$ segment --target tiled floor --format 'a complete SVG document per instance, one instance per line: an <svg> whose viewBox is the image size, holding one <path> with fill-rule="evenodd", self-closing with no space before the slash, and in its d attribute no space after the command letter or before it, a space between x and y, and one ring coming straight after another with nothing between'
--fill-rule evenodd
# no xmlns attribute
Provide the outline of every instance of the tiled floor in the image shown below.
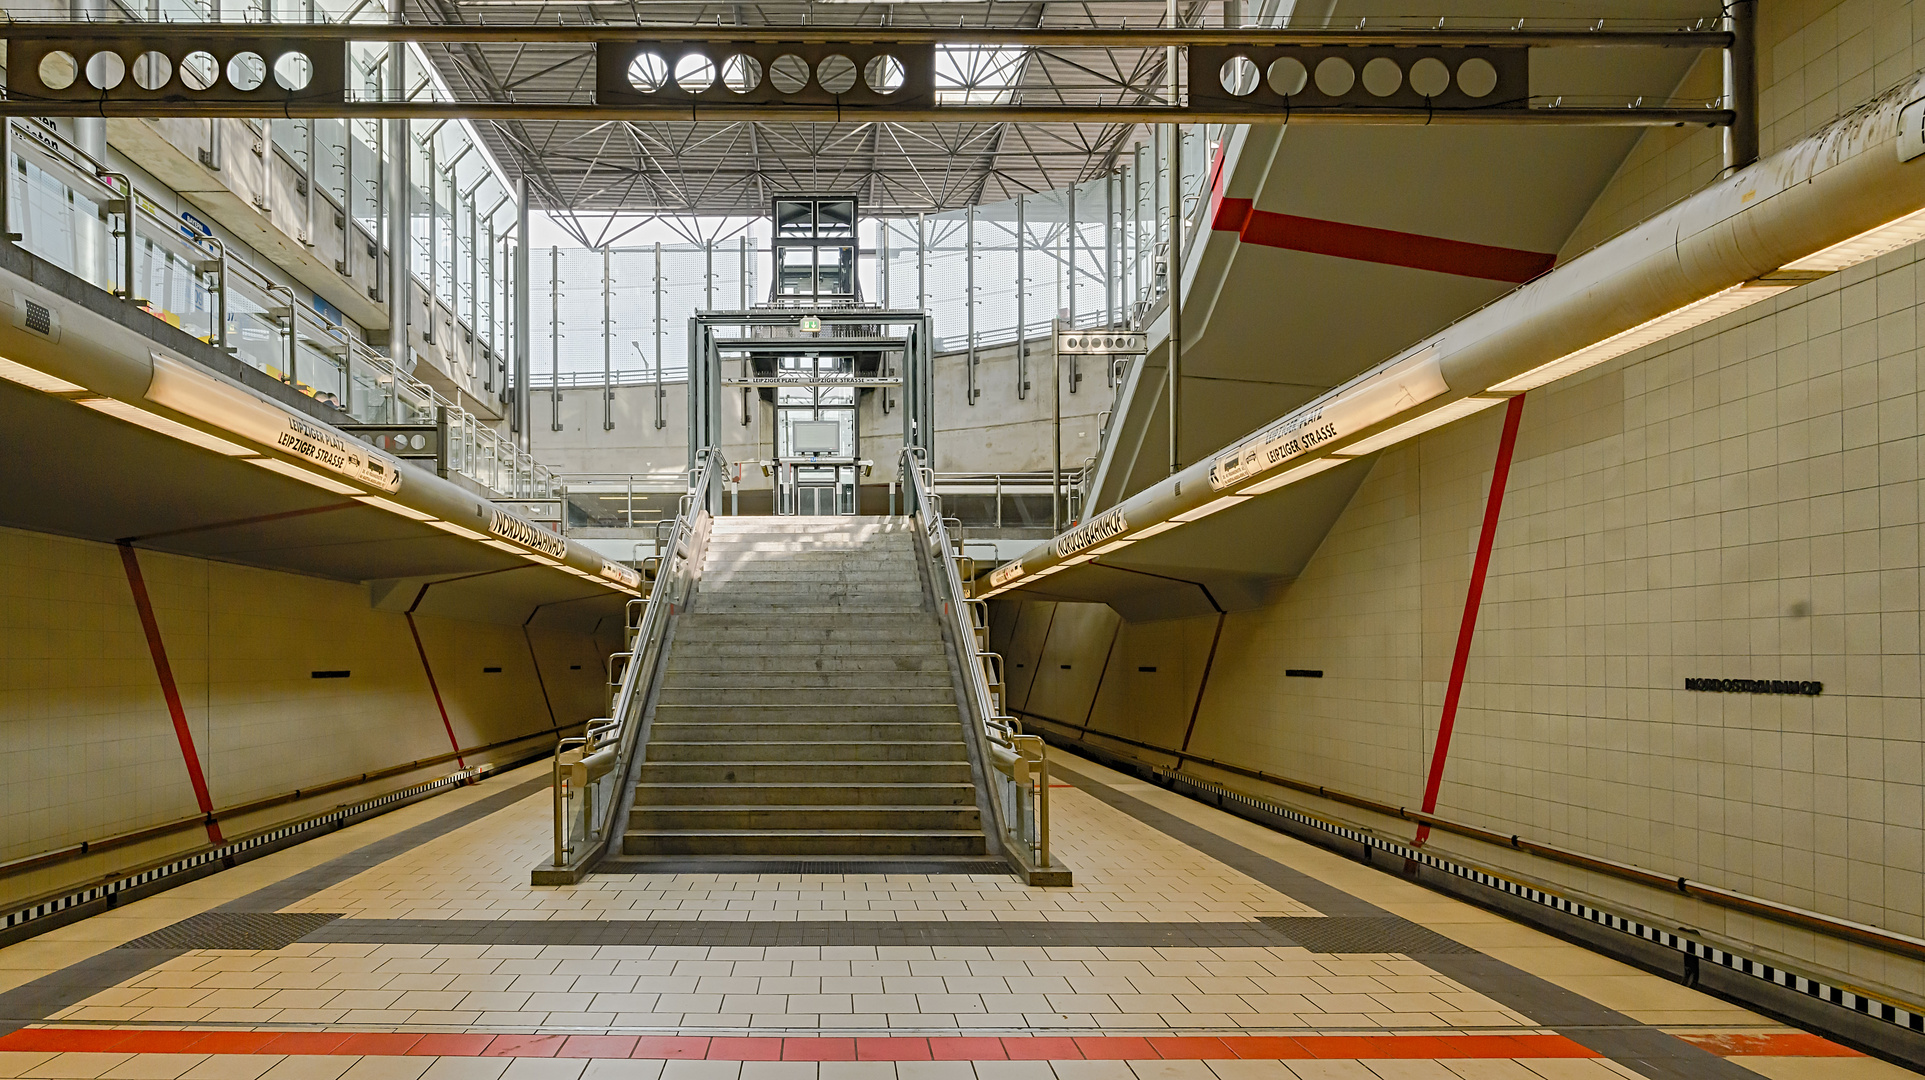
<svg viewBox="0 0 1925 1080"><path fill-rule="evenodd" d="M1052 793L1056 848L1077 873L1073 889L1030 889L1003 875L607 875L573 887L532 888L526 875L548 846L549 803L535 767L428 801L0 952L0 1033L0 1071L0 1077L485 1078L773 1080L863 1078L1226 1080L1233 1078L1564 1078L1652 1076L1875 1078L1903 1071L1083 761L1065 761L1072 781ZM185 918L210 910L328 912L342 917L282 949L163 951L114 947ZM1271 917L1364 915L1406 918L1476 950L1475 954L1314 954L1258 920Z"/></svg>

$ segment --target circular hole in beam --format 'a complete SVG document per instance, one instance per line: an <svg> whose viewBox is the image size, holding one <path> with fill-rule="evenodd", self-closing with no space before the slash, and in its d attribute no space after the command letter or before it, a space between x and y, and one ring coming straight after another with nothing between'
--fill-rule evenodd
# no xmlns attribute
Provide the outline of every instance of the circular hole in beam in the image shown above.
<svg viewBox="0 0 1925 1080"><path fill-rule="evenodd" d="M65 50L54 50L43 56L38 66L38 75L42 85L51 90L63 90L73 85L78 72L78 66L74 56Z"/></svg>
<svg viewBox="0 0 1925 1080"><path fill-rule="evenodd" d="M229 85L242 92L257 90L265 81L267 72L266 62L258 53L247 51L235 55L227 64L226 74Z"/></svg>
<svg viewBox="0 0 1925 1080"><path fill-rule="evenodd" d="M779 57L771 63L769 70L769 82L778 91L785 94L795 94L807 87L811 74L809 65L802 57L792 54L786 54Z"/></svg>
<svg viewBox="0 0 1925 1080"><path fill-rule="evenodd" d="M1225 61L1221 66L1219 73L1219 80L1224 91L1236 96L1246 96L1255 90L1259 81L1257 64L1247 57L1237 56Z"/></svg>
<svg viewBox="0 0 1925 1080"><path fill-rule="evenodd" d="M1395 61L1387 57L1376 57L1365 64L1362 76L1362 82L1367 92L1376 97L1386 97L1396 92L1403 84L1403 71Z"/></svg>
<svg viewBox="0 0 1925 1080"><path fill-rule="evenodd" d="M1409 73L1409 80L1412 90L1427 98L1436 97L1448 90L1451 76L1448 67L1440 60L1434 57L1426 57L1414 62Z"/></svg>
<svg viewBox="0 0 1925 1080"><path fill-rule="evenodd" d="M276 84L286 91L298 91L304 89L311 83L313 75L313 65L311 59L304 53L297 51L291 51L278 56L274 66L274 77Z"/></svg>
<svg viewBox="0 0 1925 1080"><path fill-rule="evenodd" d="M726 58L721 67L721 80L730 91L740 94L746 94L753 91L761 84L763 72L760 62L753 57L743 54L736 54Z"/></svg>
<svg viewBox="0 0 1925 1080"><path fill-rule="evenodd" d="M694 53L682 56L676 63L675 74L676 85L685 92L693 94L702 92L710 88L716 80L716 65L708 56Z"/></svg>
<svg viewBox="0 0 1925 1080"><path fill-rule="evenodd" d="M126 63L119 54L107 51L100 51L92 55L87 62L86 75L88 84L96 89L109 90L116 88L124 81L126 74Z"/></svg>
<svg viewBox="0 0 1925 1080"><path fill-rule="evenodd" d="M906 79L906 69L903 63L894 55L882 54L871 58L864 66L863 79L870 90L880 95L889 96L901 89Z"/></svg>
<svg viewBox="0 0 1925 1080"><path fill-rule="evenodd" d="M659 90L666 84L668 77L668 68L666 62L658 54L645 52L637 55L631 60L626 73L629 82L634 89L643 93L653 93Z"/></svg>
<svg viewBox="0 0 1925 1080"><path fill-rule="evenodd" d="M1315 70L1315 82L1320 94L1331 97L1339 97L1347 93L1354 87L1356 80L1356 71L1349 61L1338 57L1328 57L1319 62Z"/></svg>
<svg viewBox="0 0 1925 1080"><path fill-rule="evenodd" d="M1308 71L1300 61L1293 57L1284 57L1273 62L1268 69L1267 77L1271 89L1278 94L1288 97L1302 92L1308 83Z"/></svg>
<svg viewBox="0 0 1925 1080"><path fill-rule="evenodd" d="M206 91L218 81L220 66L218 61L211 53L204 51L196 51L185 57L180 66L180 77L182 85L190 91Z"/></svg>
<svg viewBox="0 0 1925 1080"><path fill-rule="evenodd" d="M856 82L857 72L854 62L847 57L840 54L833 54L823 59L817 67L816 75L818 86L832 94L842 94L853 88Z"/></svg>
<svg viewBox="0 0 1925 1080"><path fill-rule="evenodd" d="M136 58L132 71L134 81L142 90L155 91L166 86L173 76L173 63L169 57L157 51L147 51Z"/></svg>
<svg viewBox="0 0 1925 1080"><path fill-rule="evenodd" d="M1488 95L1495 89L1497 82L1497 74L1493 65L1481 57L1475 57L1464 62L1458 69L1457 80L1459 88L1468 96L1475 98L1481 98Z"/></svg>

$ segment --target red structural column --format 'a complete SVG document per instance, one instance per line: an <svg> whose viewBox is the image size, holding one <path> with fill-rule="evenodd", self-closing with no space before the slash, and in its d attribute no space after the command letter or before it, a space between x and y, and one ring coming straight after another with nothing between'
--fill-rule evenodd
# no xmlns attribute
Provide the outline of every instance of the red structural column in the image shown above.
<svg viewBox="0 0 1925 1080"><path fill-rule="evenodd" d="M1438 731L1431 759L1421 810L1427 815L1435 812L1459 704L1475 629L1524 403L1521 393L1508 401L1488 498L1466 598ZM1428 824L1420 824L1413 843L1421 845L1428 839L1430 831Z"/></svg>
<svg viewBox="0 0 1925 1080"><path fill-rule="evenodd" d="M213 808L209 790L187 720L134 548L129 543L121 542L118 547L133 598L147 641L160 685L199 810L206 818L205 826L209 842L222 844L222 833L212 815Z"/></svg>

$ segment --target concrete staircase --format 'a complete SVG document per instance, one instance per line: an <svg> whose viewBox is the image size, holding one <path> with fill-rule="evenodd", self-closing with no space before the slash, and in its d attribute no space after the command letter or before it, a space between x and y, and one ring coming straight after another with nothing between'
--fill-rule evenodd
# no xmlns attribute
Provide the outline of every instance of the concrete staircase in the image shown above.
<svg viewBox="0 0 1925 1080"><path fill-rule="evenodd" d="M722 518L715 518L698 594L676 628L623 845L624 856L906 858L984 857L986 845L943 640L915 564L913 524L898 518Z"/></svg>

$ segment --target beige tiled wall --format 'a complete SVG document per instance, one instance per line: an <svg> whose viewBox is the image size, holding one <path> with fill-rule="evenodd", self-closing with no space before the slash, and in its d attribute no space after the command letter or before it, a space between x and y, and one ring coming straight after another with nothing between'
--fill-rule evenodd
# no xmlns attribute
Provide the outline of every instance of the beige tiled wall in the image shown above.
<svg viewBox="0 0 1925 1080"><path fill-rule="evenodd" d="M365 587L142 550L139 562L215 806L229 806L446 752L451 746L403 615L373 609ZM110 545L0 528L0 862L195 814L196 804L119 553ZM603 655L613 647L586 634L416 615L456 737L463 747L487 744L600 713ZM189 830L149 844L0 881L0 898L21 898L198 843L205 834ZM224 823L229 834L406 784L410 777L398 777ZM312 679L312 670L351 670L347 679Z"/></svg>
<svg viewBox="0 0 1925 1080"><path fill-rule="evenodd" d="M1925 495L1919 250L1901 251L1529 394L1438 812L1453 818L1903 932L1925 936L1925 603L1921 603L1921 495ZM1421 799L1503 416L1493 409L1385 452L1303 574L1264 609L1227 615L1189 749L1203 755L1408 806ZM1896 81L1921 59L1912 4L1872 0L1835 5L1764 2L1767 153ZM1925 967L1474 845L1466 853L1918 999L1925 991ZM1644 137L1569 247L1579 250L1712 179L1719 167L1716 134L1656 131ZM1187 663L1215 618L1109 627L1057 611L1046 653L1095 664L1116 638L1152 663ZM1178 746L1192 699L1139 694L1117 684L1131 664L1113 665L1096 695L1091 729ZM1821 679L1819 698L1686 692L1685 677ZM1056 700L1055 662L1039 667L1029 701ZM1323 679L1285 678L1285 668L1323 668ZM1025 659L1023 634L1006 635L1013 661Z"/></svg>

